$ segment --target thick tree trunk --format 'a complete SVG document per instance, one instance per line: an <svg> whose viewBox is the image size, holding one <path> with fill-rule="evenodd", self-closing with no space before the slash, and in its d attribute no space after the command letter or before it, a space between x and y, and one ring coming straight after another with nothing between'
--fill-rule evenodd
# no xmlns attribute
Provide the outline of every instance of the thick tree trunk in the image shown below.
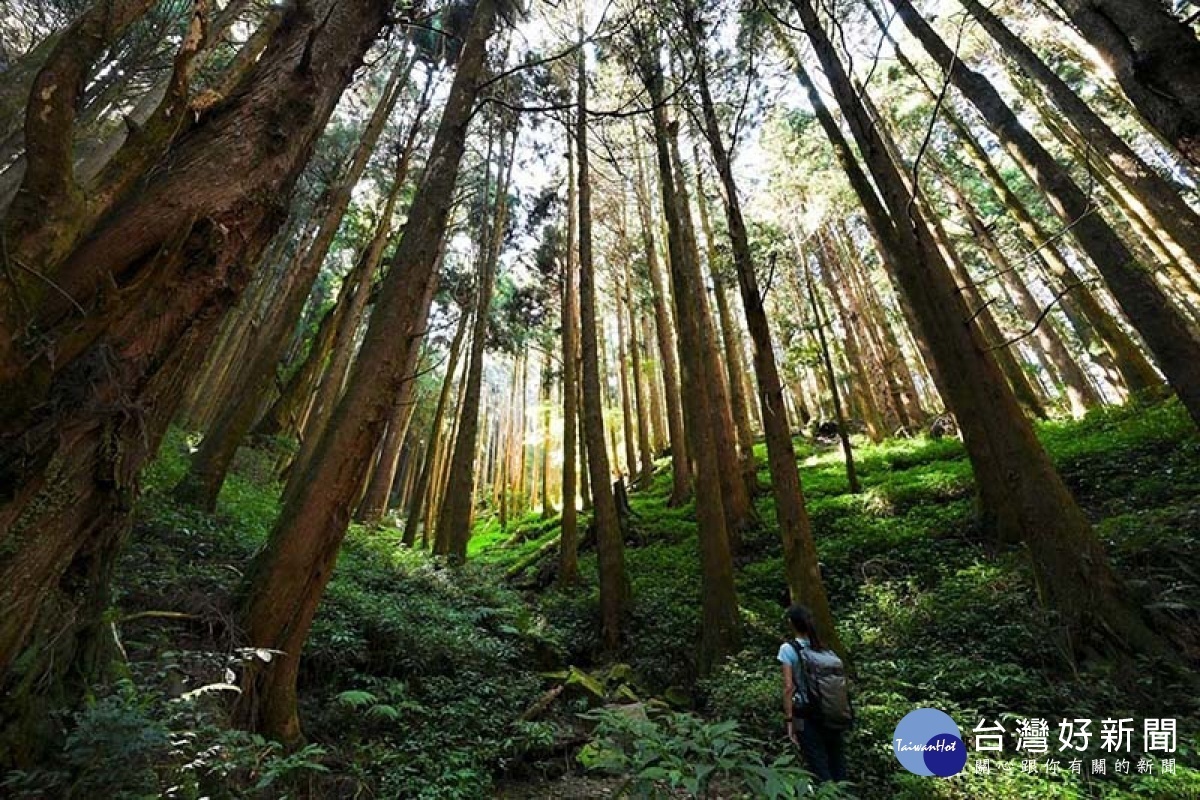
<svg viewBox="0 0 1200 800"><path fill-rule="evenodd" d="M810 1L792 1L888 209L860 178L852 180L874 227L893 252L898 275L938 360L938 372L944 377L941 388L962 429L966 448L976 474L986 526L1008 539L1019 539L1027 545L1041 598L1060 615L1069 653L1081 653L1094 644L1138 650L1159 650L1161 645L1126 599L1101 544L1040 445L1028 420L1023 416L994 359L973 327L963 323L970 317L946 264L940 258L918 204L907 190L898 168L891 161ZM827 134L839 149L847 149L840 132L809 80L807 90Z"/></svg>
<svg viewBox="0 0 1200 800"><path fill-rule="evenodd" d="M454 79L430 153L430 167L417 190L404 232L384 278L347 392L335 412L311 466L307 483L312 489L285 506L265 549L257 556L246 577L247 593L239 619L250 646L282 651L268 663L253 665L244 677L237 713L244 724L291 743L301 738L296 702L296 681L300 653L347 528L353 502L369 466L370 457L399 395L413 384L405 369L411 348L419 346L416 312L433 275L453 200L455 182L496 16L494 0L480 0L475 8Z"/></svg>
<svg viewBox="0 0 1200 800"><path fill-rule="evenodd" d="M120 203L55 271L66 280L99 273L113 278L103 294L72 284L75 300L86 304L86 316L75 318L47 309L38 326L62 343L44 381L7 397L28 403L29 413L6 417L0 445L0 528L3 538L0 587L5 613L0 628L0 670L29 691L71 667L95 632L104 603L104 576L118 547L137 488L137 472L155 450L181 398L185 375L196 368L224 313L248 283L249 271L283 220L281 199L287 198L341 92L385 21L387 3L365 0L358 2L317 2L294 8L235 99L193 120L166 156L172 168ZM17 655L28 646L18 676L9 672ZM5 712L21 713L16 701Z"/></svg>
<svg viewBox="0 0 1200 800"><path fill-rule="evenodd" d="M1089 196L1077 186L1068 173L1026 129L984 76L966 67L907 0L890 0L902 21L959 90L979 110L1014 160L1024 165L1056 212L1103 276L1130 321L1143 336L1171 385L1195 422L1200 423L1200 341L1148 272L1138 263L1120 238L1102 218L1092 212ZM1192 36L1192 46L1200 52L1200 45Z"/></svg>
<svg viewBox="0 0 1200 800"><path fill-rule="evenodd" d="M1200 44L1194 30L1172 15L1166 6L1157 0L1056 0L1077 29L1100 54L1109 65L1126 95L1145 121L1178 150L1191 164L1200 166Z"/></svg>

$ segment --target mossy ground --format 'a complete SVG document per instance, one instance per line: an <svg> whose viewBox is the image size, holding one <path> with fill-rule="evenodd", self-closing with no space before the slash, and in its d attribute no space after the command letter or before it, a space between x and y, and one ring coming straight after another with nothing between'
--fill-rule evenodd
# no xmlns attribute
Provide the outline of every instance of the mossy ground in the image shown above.
<svg viewBox="0 0 1200 800"><path fill-rule="evenodd" d="M112 615L128 655L127 681L98 691L85 709L62 711L62 749L38 769L4 777L3 792L21 797L487 797L509 788L519 797L554 796L564 769L579 769L563 748L586 701L564 695L547 718L525 724L512 722L555 682L541 673L567 663L598 671L607 660L625 663L624 680L642 696L665 696L713 720L732 719L782 753L775 651L782 631L782 567L770 493L757 498L761 524L745 533L736 576L746 633L744 650L704 679L694 671L692 648L699 620L696 528L691 505L667 508L670 481L663 465L650 487L630 495L636 541L626 552L633 597L624 650L613 659L598 652L595 554L581 553L582 585L571 589L520 589L533 567L512 583L504 576L557 536L557 521L530 515L501 530L492 515L481 512L466 568L456 571L398 545L398 530L352 528L307 646L300 690L309 748L290 755L253 736L227 731L222 688L182 701L187 692L223 682L239 657L234 622L239 578L279 513L268 455L244 450L212 516L177 506L168 492L184 470L188 438L175 431L148 473L135 531L119 569ZM849 495L838 449L797 439L797 454L831 603L853 660L858 726L851 736L852 796L883 798L1200 797L1200 713L1194 693L1167 664L1141 659L1132 668L1098 659L1071 667L1054 644L1053 619L1038 607L1021 549L987 545L974 522L971 468L958 441L917 439L856 446L862 493ZM1197 630L1200 584L1200 437L1177 403L1097 411L1081 422L1042 424L1038 433L1105 541L1118 571L1155 622L1175 630ZM921 706L941 707L968 729L981 717L1002 719L1011 733L1017 717L1047 717L1054 751L1059 718L1136 718L1131 775L1113 776L1113 754L1084 753L1084 776L1045 774L1024 774L1010 736L1003 757L1016 769L938 780L905 774L891 755L891 732L904 713ZM1175 775L1137 774L1144 717L1175 717L1180 723ZM1087 776L1091 757L1109 757L1107 779ZM166 610L184 617L131 615Z"/></svg>
<svg viewBox="0 0 1200 800"><path fill-rule="evenodd" d="M1038 606L1024 552L987 544L975 522L971 468L959 441L917 438L855 447L862 493L849 495L840 449L797 441L797 451L822 569L841 634L852 656L859 723L850 740L856 794L865 797L1200 797L1200 704L1177 668L1147 659L1125 667L1102 659L1071 665L1057 646L1053 618ZM1043 424L1038 433L1107 545L1116 569L1154 621L1174 631L1195 629L1200 601L1200 440L1183 410L1173 404L1096 411L1082 421ZM782 632L782 563L772 500L766 492L757 501L762 524L745 534L738 562L738 591L746 626L745 649L698 684L690 656L699 610L696 530L691 507L668 508L669 476L663 471L647 491L630 495L641 544L626 551L635 600L622 655L655 690L698 686L694 696L701 713L735 720L769 738L779 730L778 669L773 660ZM999 719L1015 734L1017 718L1046 718L1051 725L1051 759L1057 752L1058 719L1092 718L1094 733L1104 718L1134 717L1137 725L1129 776L1113 776L1116 757L1100 750L1098 735L1082 758L1082 776L1069 775L1071 755L1061 754L1062 775L1048 776L1041 757L1037 775L1023 773L1014 735L1005 739L1004 767L992 762L989 776L969 770L949 781L905 774L891 755L892 730L906 712L923 705L941 708L969 730L982 718ZM536 605L565 641L578 644L569 656L579 664L595 660L595 556L583 555L584 589L541 593ZM1162 763L1152 760L1153 774L1137 774L1143 718L1177 717L1181 736L1173 775L1161 775ZM541 538L481 553L488 561L513 564L555 531L546 529ZM1094 779L1088 774L1091 758L1108 757L1108 778Z"/></svg>

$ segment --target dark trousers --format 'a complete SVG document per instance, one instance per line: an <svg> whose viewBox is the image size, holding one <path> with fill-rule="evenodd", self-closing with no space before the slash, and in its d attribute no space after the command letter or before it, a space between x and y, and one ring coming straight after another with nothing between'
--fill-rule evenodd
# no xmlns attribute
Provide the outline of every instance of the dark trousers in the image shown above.
<svg viewBox="0 0 1200 800"><path fill-rule="evenodd" d="M809 770L816 778L818 782L833 781L842 781L846 779L846 767L843 737L843 732L830 730L818 723L811 720L806 720L798 723L799 730L797 732L803 757Z"/></svg>

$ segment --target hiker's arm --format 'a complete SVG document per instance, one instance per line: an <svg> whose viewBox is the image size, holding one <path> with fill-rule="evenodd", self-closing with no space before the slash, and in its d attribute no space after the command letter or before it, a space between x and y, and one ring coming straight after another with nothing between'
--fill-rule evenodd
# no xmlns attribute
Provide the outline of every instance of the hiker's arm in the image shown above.
<svg viewBox="0 0 1200 800"><path fill-rule="evenodd" d="M793 714L792 699L795 689L793 678L792 667L789 663L782 664L783 682L783 706L785 719L791 721Z"/></svg>

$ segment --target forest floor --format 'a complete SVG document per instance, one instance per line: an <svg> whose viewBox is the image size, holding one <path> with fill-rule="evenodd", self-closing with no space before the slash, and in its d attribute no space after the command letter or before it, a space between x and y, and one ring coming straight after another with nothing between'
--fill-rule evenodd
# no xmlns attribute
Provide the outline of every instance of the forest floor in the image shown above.
<svg viewBox="0 0 1200 800"><path fill-rule="evenodd" d="M668 509L669 475L661 469L650 488L631 494L632 532L626 561L634 596L625 649L614 662L597 652L595 552L581 552L582 587L553 588L555 519L520 518L502 532L493 517L481 515L467 566L457 571L397 545L397 530L352 528L304 654L300 691L308 746L294 753L226 727L225 710L239 663L262 655L236 649L232 622L240 575L278 513L269 454L244 451L213 516L177 506L167 492L184 470L190 437L174 431L149 474L132 539L119 567L112 619L128 658L126 669L84 709L64 713L62 749L41 768L0 778L0 793L16 797L289 797L570 798L614 796L623 787L688 781L704 762L731 775L795 775L779 725L776 651L782 632L782 567L769 492L757 499L761 524L745 533L737 562L745 648L709 677L696 676L690 646L699 622L697 543L691 505ZM862 493L849 495L838 450L798 438L798 458L831 603L853 662L857 724L849 739L852 783L840 795L873 798L1200 798L1200 702L1170 665L1143 659L1131 668L1097 658L1071 668L1056 647L1052 619L1040 610L1021 551L983 543L973 515L971 470L959 441L915 439L856 446ZM1200 593L1200 438L1178 404L1097 411L1081 422L1042 424L1038 433L1102 536L1120 575L1159 624L1197 628ZM1136 718L1133 764L1141 757L1141 719L1174 717L1180 726L1173 776L1154 758L1150 774L1113 775L1115 759L1094 736L1081 773L1024 772L1015 745L1016 719L1048 718L1052 758L1060 718ZM989 775L969 769L949 780L904 773L891 755L891 733L903 714L922 705L940 708L958 721L966 739L978 719L1001 720L1009 733ZM619 701L641 710L629 725L587 709ZM1089 776L1090 759L1108 757L1108 777ZM559 685L566 686L540 713L530 711Z"/></svg>

